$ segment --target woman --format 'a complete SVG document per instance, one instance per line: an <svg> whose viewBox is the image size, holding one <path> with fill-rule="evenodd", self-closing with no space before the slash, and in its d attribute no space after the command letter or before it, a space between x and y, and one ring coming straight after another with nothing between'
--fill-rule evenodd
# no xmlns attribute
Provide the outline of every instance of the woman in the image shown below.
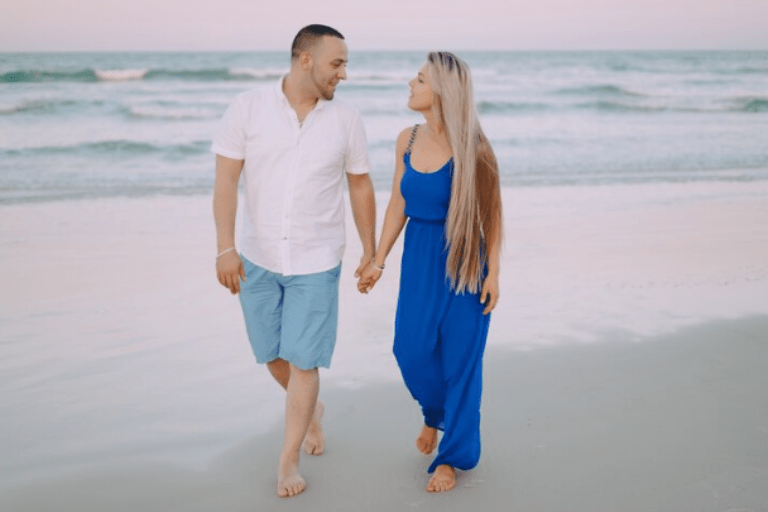
<svg viewBox="0 0 768 512"><path fill-rule="evenodd" d="M407 387L422 409L425 422L415 444L422 453L429 454L437 447L439 453L427 471L433 474L426 488L430 493L452 490L456 483L456 468L467 470L476 466L480 455L480 406L482 379L482 359L490 318L499 297L498 283L502 220L498 167L493 151L479 124L474 103L470 71L465 62L448 52L433 52L410 84L409 108L423 114L426 123L402 130L397 140L394 183L376 256L360 277L358 289L366 294L383 274L386 258L407 221L402 261L400 288L395 325L394 353ZM444 431L438 448L437 430Z"/></svg>

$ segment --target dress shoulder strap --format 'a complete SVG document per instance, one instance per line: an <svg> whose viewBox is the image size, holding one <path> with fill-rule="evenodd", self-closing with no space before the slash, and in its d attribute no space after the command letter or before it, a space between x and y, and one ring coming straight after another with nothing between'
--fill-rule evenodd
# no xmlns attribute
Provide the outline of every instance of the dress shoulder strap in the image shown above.
<svg viewBox="0 0 768 512"><path fill-rule="evenodd" d="M412 147L416 134L417 130L419 126L417 123L413 128L410 137L409 142L405 153L410 155Z"/></svg>

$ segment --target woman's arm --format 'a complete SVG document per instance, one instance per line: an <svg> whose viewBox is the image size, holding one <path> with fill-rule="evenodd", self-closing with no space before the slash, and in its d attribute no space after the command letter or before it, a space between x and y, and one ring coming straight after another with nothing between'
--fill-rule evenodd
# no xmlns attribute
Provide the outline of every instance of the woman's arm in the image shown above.
<svg viewBox="0 0 768 512"><path fill-rule="evenodd" d="M485 248L487 256L487 269L488 273L483 283L480 299L486 306L482 314L489 314L497 305L499 298L500 255L503 237L503 214L498 166L493 150L485 136L481 134L481 141L480 148L482 152L479 159L479 170L478 183L480 187L479 194L481 198L481 211Z"/></svg>
<svg viewBox="0 0 768 512"><path fill-rule="evenodd" d="M496 209L492 214L492 228L486 236L486 244L488 259L488 273L483 283L480 301L486 304L483 314L489 314L497 305L499 298L499 284L501 241L501 213L500 209Z"/></svg>
<svg viewBox="0 0 768 512"><path fill-rule="evenodd" d="M386 212L377 251L373 259L373 264L368 266L362 273L357 287L361 293L366 293L372 289L382 274L386 259L399 236L406 222L406 217L404 212L405 202L400 191L400 182L404 173L403 157L412 129L408 127L399 134L396 145L395 170L391 195Z"/></svg>

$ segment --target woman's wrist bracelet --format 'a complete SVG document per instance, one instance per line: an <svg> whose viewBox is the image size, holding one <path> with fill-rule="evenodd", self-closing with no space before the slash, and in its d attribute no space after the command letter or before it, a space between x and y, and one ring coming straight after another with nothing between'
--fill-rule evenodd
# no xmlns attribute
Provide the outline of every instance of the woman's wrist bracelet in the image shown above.
<svg viewBox="0 0 768 512"><path fill-rule="evenodd" d="M378 271L383 272L383 271L385 268L385 264L382 264L380 267L378 266L373 262L371 262L371 264L372 268Z"/></svg>
<svg viewBox="0 0 768 512"><path fill-rule="evenodd" d="M224 255L235 250L235 247L233 246L226 249L225 249L216 255L216 259L218 259Z"/></svg>

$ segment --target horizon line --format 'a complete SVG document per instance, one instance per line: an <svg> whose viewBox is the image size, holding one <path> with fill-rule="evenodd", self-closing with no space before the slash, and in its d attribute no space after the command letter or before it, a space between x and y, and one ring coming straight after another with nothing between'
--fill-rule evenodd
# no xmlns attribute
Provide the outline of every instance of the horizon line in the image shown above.
<svg viewBox="0 0 768 512"><path fill-rule="evenodd" d="M462 52L502 52L517 53L560 52L564 53L573 52L604 52L608 53L619 52L755 52L768 53L768 49L762 48L481 48L457 48L449 51ZM102 49L36 49L34 50L1 50L0 54L23 54L46 53L55 54L78 53L213 53L290 53L290 49L110 49L106 50ZM365 52L417 53L434 51L435 48L401 49L393 48L388 49L378 48L359 48L357 49L350 49L350 53Z"/></svg>

